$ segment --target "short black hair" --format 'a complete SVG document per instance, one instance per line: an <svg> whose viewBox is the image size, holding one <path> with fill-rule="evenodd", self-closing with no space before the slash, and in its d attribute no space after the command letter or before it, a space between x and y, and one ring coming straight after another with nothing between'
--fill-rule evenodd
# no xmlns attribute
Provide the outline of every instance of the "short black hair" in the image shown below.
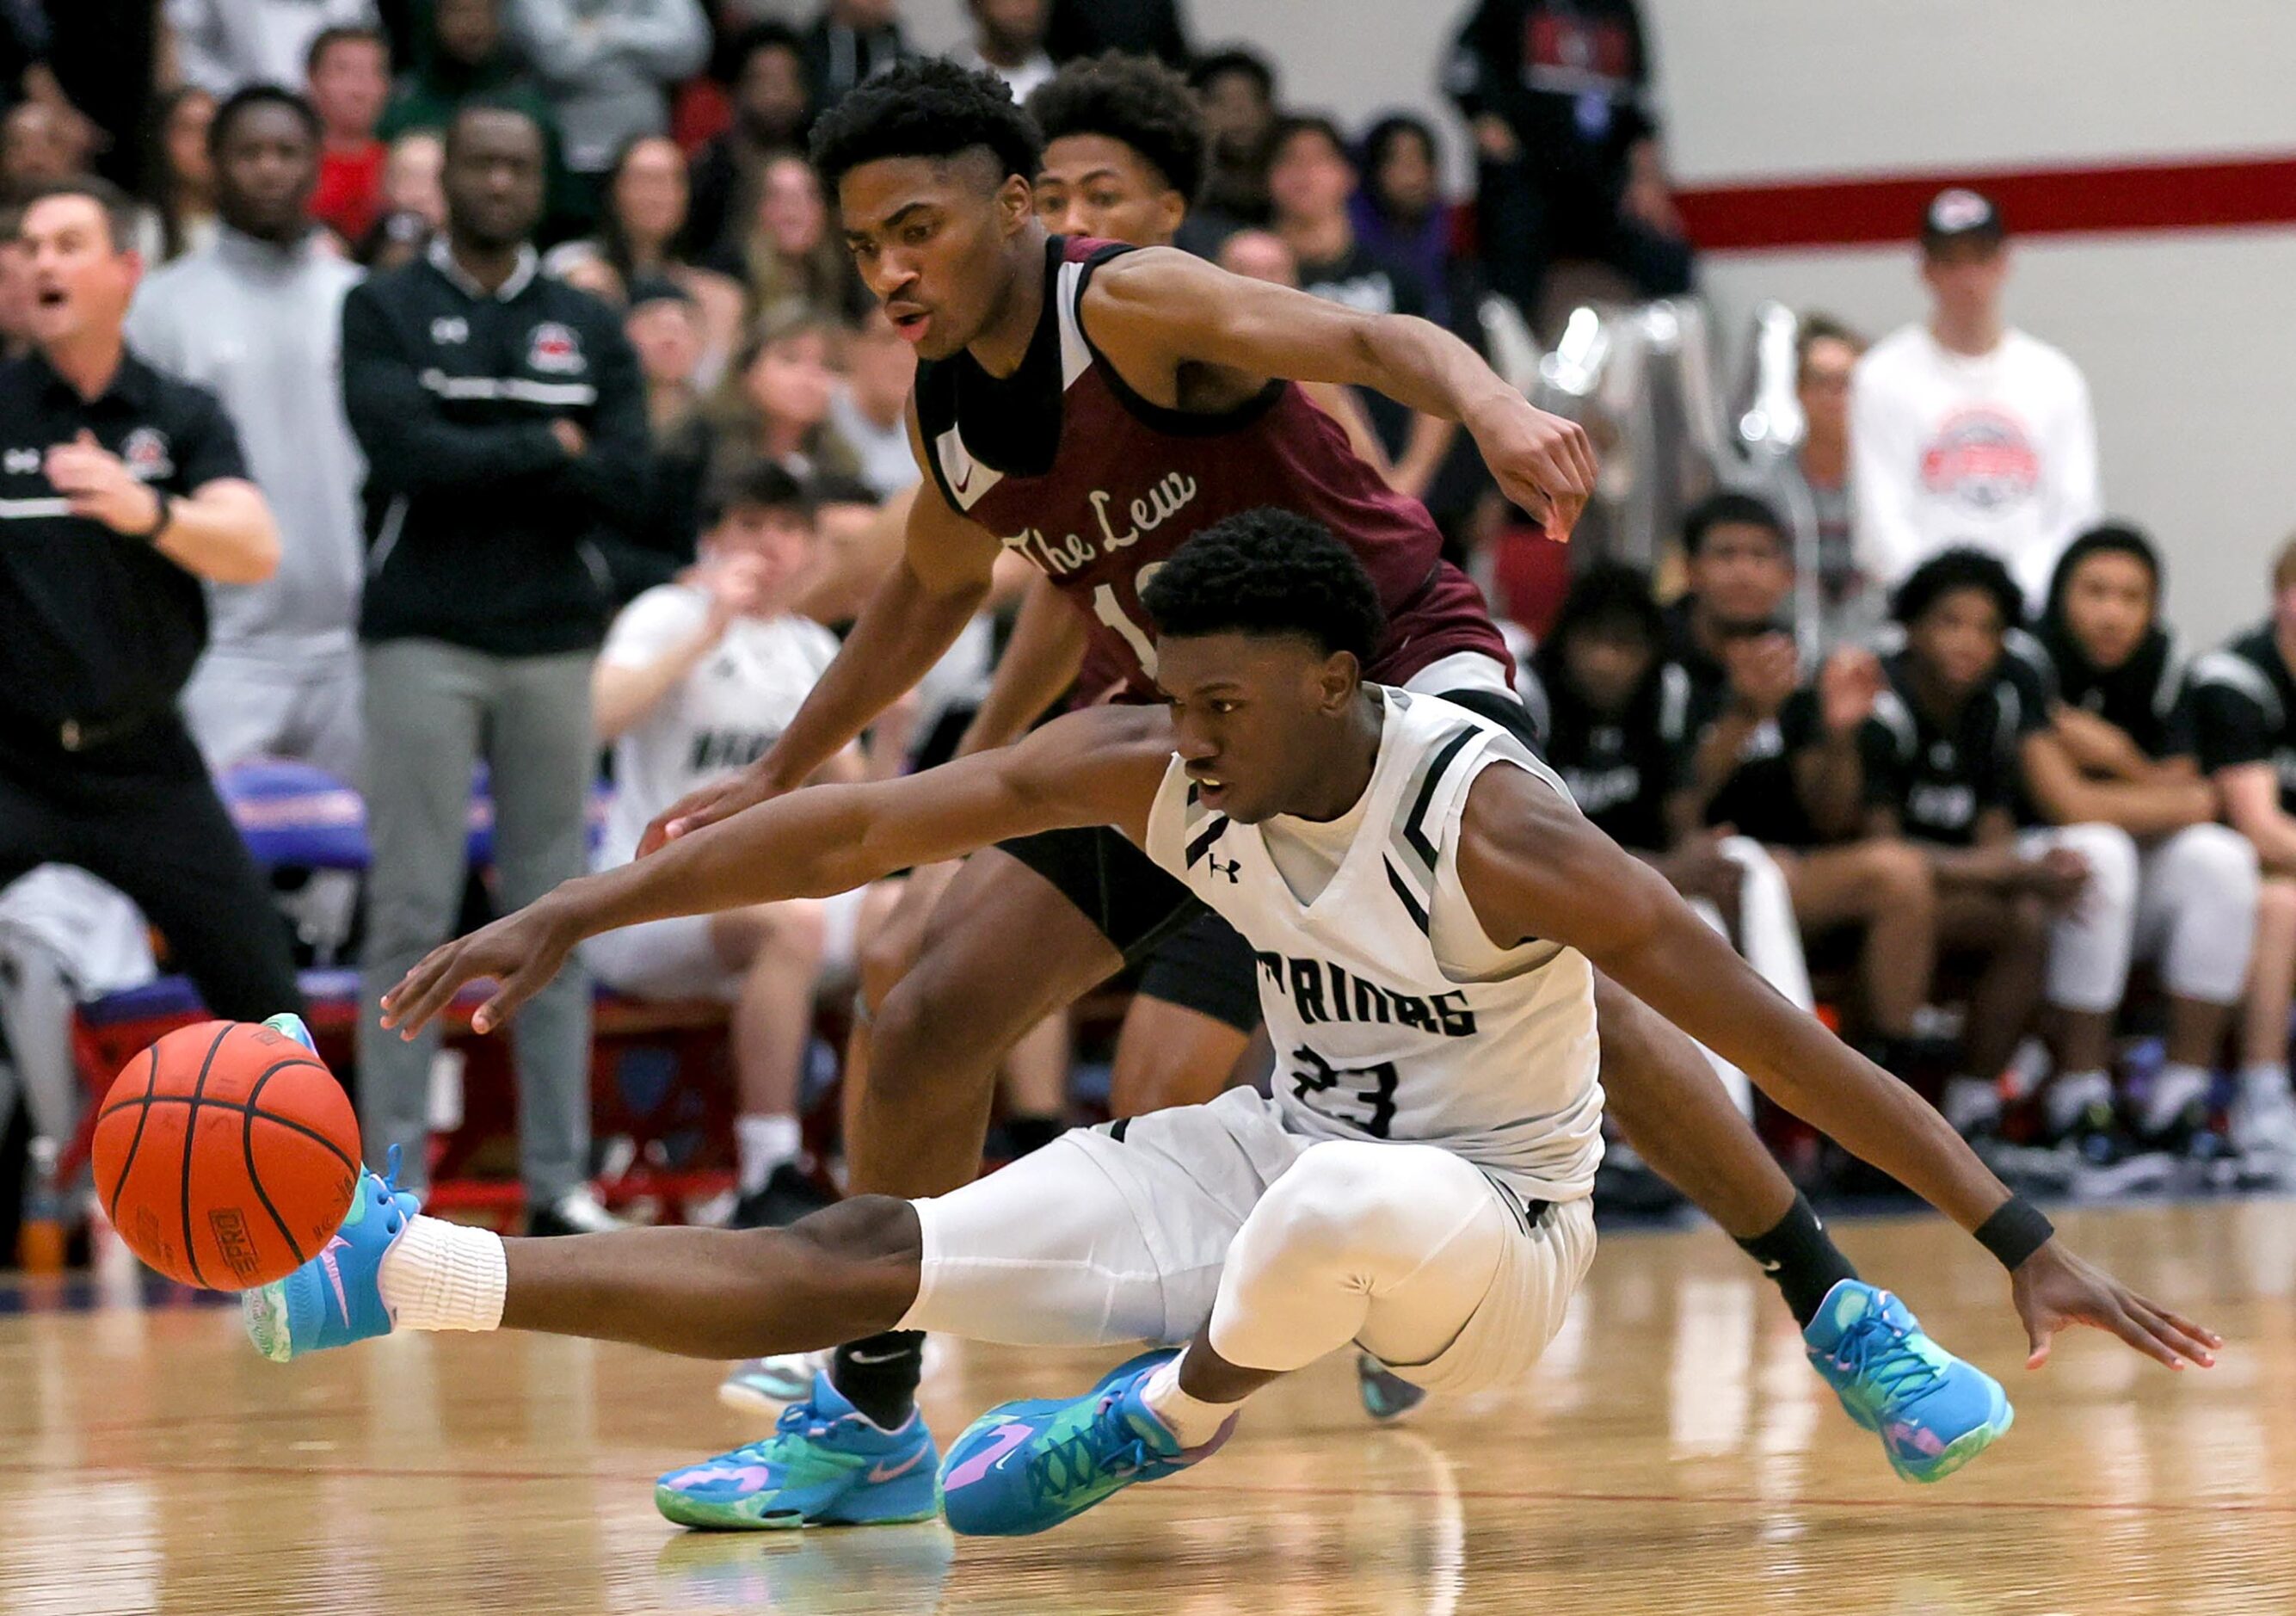
<svg viewBox="0 0 2296 1616"><path fill-rule="evenodd" d="M1784 527L1775 509L1767 501L1748 492L1725 489L1710 495L1692 507L1684 516L1683 542L1685 555L1698 556L1710 532L1716 527L1727 524L1759 527L1773 534L1789 562L1792 560Z"/></svg>
<svg viewBox="0 0 2296 1616"><path fill-rule="evenodd" d="M816 508L830 505L863 504L880 508L884 502L876 490L856 476L840 472L817 473L809 485L809 494Z"/></svg>
<svg viewBox="0 0 2296 1616"><path fill-rule="evenodd" d="M1440 170L1442 146L1433 127L1417 115L1399 112L1384 115L1374 123L1361 141L1361 164L1367 174L1374 174L1385 160L1391 147L1405 138L1416 138L1424 144L1433 163Z"/></svg>
<svg viewBox="0 0 2296 1616"><path fill-rule="evenodd" d="M1574 636L1597 629L1626 629L1644 640L1656 654L1666 644L1666 619L1656 600L1650 574L1643 569L1623 563L1598 562L1574 577L1549 630L1538 646L1533 661L1542 680L1552 688L1562 680L1567 644Z"/></svg>
<svg viewBox="0 0 2296 1616"><path fill-rule="evenodd" d="M1898 587L1890 601L1891 618L1900 625L1911 628L1946 595L1965 590L1978 590L1990 596L1998 609L2005 629L2019 627L2023 619L2023 595L2004 562L1991 554L1967 546L1948 549L1922 564Z"/></svg>
<svg viewBox="0 0 2296 1616"><path fill-rule="evenodd" d="M1275 70L1267 58L1253 50L1236 44L1198 57L1188 73L1188 82L1199 91L1206 89L1213 80L1236 72L1254 79L1264 100L1271 103L1275 100L1276 84Z"/></svg>
<svg viewBox="0 0 2296 1616"><path fill-rule="evenodd" d="M2144 568L2152 581L2157 612L2164 582L2162 565L2158 551L2147 535L2131 522L2106 521L2093 527L2073 538L2055 564L2049 587L2046 617L2052 623L2062 620L2063 600L2073 574L2081 562L2102 552L2128 555Z"/></svg>
<svg viewBox="0 0 2296 1616"><path fill-rule="evenodd" d="M372 44L383 51L387 73L392 53L390 43L385 35L374 29L358 26L333 26L323 29L313 38L307 50L304 62L307 77L315 75L327 51L340 44L353 41Z"/></svg>
<svg viewBox="0 0 2296 1616"><path fill-rule="evenodd" d="M143 217L141 207L127 193L109 180L94 175L82 175L41 185L22 201L15 239L20 240L23 223L37 202L54 198L77 197L93 201L103 214L115 254L135 250Z"/></svg>
<svg viewBox="0 0 2296 1616"><path fill-rule="evenodd" d="M1068 64L1031 94L1026 107L1046 144L1071 135L1099 135L1128 145L1160 174L1169 187L1193 201L1201 185L1208 138L1199 103L1185 78L1157 60L1114 51Z"/></svg>
<svg viewBox="0 0 2296 1616"><path fill-rule="evenodd" d="M773 460L758 457L735 465L712 480L701 505L701 526L704 533L718 526L734 508L745 506L793 512L810 521L816 510L816 496L786 469Z"/></svg>
<svg viewBox="0 0 2296 1616"><path fill-rule="evenodd" d="M852 89L815 125L809 154L826 190L833 193L847 172L866 162L899 158L950 158L977 148L987 149L1001 167L1002 175L1033 180L1040 166L1041 138L1036 126L1013 100L1008 86L994 74L974 71L941 58L906 62Z"/></svg>
<svg viewBox="0 0 2296 1616"><path fill-rule="evenodd" d="M1328 655L1345 651L1368 666L1384 632L1384 617L1375 587L1357 556L1318 521L1272 505L1241 512L1210 525L1181 545L1141 592L1141 601L1161 637L1193 637L1230 632L1259 636L1292 636L1309 640Z"/></svg>
<svg viewBox="0 0 2296 1616"><path fill-rule="evenodd" d="M1356 152L1338 122L1328 115L1317 112L1288 113L1276 120L1269 145L1270 153L1280 153L1291 140L1302 134L1314 134L1326 140L1339 157L1352 167Z"/></svg>
<svg viewBox="0 0 2296 1616"><path fill-rule="evenodd" d="M315 144L324 140L324 127L317 112L306 97L276 84L254 83L236 90L218 106L208 128L206 142L210 161L219 159L226 136L239 117L254 109L268 106L283 108L298 118Z"/></svg>
<svg viewBox="0 0 2296 1616"><path fill-rule="evenodd" d="M533 128L544 146L546 159L550 144L549 135L531 107L502 92L480 92L455 104L441 134L446 158L451 161L462 129L471 119L482 116L506 116L517 118Z"/></svg>

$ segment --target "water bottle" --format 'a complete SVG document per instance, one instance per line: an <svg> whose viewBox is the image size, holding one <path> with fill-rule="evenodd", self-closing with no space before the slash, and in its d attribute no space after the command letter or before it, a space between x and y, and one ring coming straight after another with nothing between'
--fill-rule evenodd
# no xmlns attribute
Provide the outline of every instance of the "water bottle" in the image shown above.
<svg viewBox="0 0 2296 1616"><path fill-rule="evenodd" d="M54 1140L36 1136L29 1144L19 1239L18 1265L27 1274L61 1274L65 1265L66 1239L56 1170L59 1151Z"/></svg>

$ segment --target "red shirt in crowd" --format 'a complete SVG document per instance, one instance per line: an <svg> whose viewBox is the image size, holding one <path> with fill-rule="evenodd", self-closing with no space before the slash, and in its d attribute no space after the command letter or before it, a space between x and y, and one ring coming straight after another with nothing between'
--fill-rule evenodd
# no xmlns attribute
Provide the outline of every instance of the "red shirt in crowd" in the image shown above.
<svg viewBox="0 0 2296 1616"><path fill-rule="evenodd" d="M389 149L381 141L370 140L353 145L329 144L322 153L318 178L311 204L312 217L335 232L348 244L355 245L364 239L382 212L382 178Z"/></svg>

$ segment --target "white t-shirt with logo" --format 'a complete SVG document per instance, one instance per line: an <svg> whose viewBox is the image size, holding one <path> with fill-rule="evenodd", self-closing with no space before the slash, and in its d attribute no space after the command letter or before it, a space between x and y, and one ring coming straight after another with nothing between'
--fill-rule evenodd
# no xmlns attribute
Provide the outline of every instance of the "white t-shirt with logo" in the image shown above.
<svg viewBox="0 0 2296 1616"><path fill-rule="evenodd" d="M1969 544L1999 556L2036 604L2043 599L2054 562L2070 538L2096 521L2101 512L2095 424L2088 391L2081 372L2064 353L2021 332L2010 330L1989 354L1973 357L1945 350L1924 325L1903 328L1874 347L1859 362L1854 375L1851 433L1857 554L1863 570L1884 587L1892 586L1929 558L1949 547Z"/></svg>
<svg viewBox="0 0 2296 1616"><path fill-rule="evenodd" d="M734 774L762 755L787 726L838 651L836 637L810 619L784 615L768 619L738 618L693 671L613 744L614 796L594 865L603 870L631 860L648 822L689 792ZM615 619L600 656L605 666L648 667L701 631L709 618L709 598L703 590L672 583L637 596Z"/></svg>

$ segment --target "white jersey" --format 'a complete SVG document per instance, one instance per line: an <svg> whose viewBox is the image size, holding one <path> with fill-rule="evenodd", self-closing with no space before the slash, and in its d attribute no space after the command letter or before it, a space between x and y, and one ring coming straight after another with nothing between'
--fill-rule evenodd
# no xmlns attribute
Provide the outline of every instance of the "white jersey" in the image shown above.
<svg viewBox="0 0 2296 1616"><path fill-rule="evenodd" d="M614 793L596 865L608 869L632 860L647 823L691 791L733 775L763 754L786 726L838 651L835 636L810 619L784 615L768 619L738 618L693 671L613 744ZM709 597L698 588L667 584L640 595L616 618L600 655L607 666L646 667L700 631L709 616Z"/></svg>
<svg viewBox="0 0 2296 1616"><path fill-rule="evenodd" d="M1258 956L1260 999L1277 1060L1275 1095L1288 1128L1322 1139L1375 1138L1430 1144L1452 1151L1529 1198L1562 1202L1588 1196L1602 1146L1592 967L1576 950L1541 941L1505 947L1487 937L1462 888L1456 862L1459 824L1471 783L1493 763L1521 767L1568 798L1561 781L1505 729L1438 697L1376 686L1384 708L1381 744L1368 791L1348 819L1361 818L1319 890L1303 900L1272 853L1300 823L1281 817L1245 826L1202 805L1176 756L1151 810L1146 852L1247 938ZM1297 875L1304 862L1296 849L1282 860Z"/></svg>

